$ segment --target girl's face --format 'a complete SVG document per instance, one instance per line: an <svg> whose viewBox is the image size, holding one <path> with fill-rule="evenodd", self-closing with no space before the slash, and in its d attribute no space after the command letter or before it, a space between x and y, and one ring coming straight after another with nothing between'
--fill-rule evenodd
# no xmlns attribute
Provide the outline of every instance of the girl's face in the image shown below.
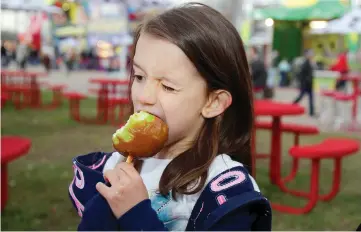
<svg viewBox="0 0 361 232"><path fill-rule="evenodd" d="M207 101L207 90L205 80L201 77L192 63L179 47L167 41L157 38L146 33L142 33L137 43L133 66L134 70L134 81L131 89L132 93L131 95L135 112L142 110L149 112L161 118L168 124L169 130L169 137L165 149L157 156L162 157L173 157L190 147L204 122L202 111Z"/></svg>

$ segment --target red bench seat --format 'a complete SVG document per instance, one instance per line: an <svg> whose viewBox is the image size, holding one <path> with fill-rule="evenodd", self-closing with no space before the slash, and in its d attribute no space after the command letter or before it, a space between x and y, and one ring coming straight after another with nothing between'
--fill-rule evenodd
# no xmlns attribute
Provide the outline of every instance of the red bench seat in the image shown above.
<svg viewBox="0 0 361 232"><path fill-rule="evenodd" d="M8 199L8 175L7 168L8 163L28 153L29 150L31 146L31 140L26 138L14 136L2 136L1 139L1 210L3 210L5 206Z"/></svg>
<svg viewBox="0 0 361 232"><path fill-rule="evenodd" d="M333 138L329 138L318 144L293 147L290 150L290 155L296 159L309 159L312 161L310 181L310 190L307 192L289 189L285 185L285 181L282 181L278 184L282 191L289 193L296 196L307 198L309 202L303 207L294 207L273 203L271 208L284 212L292 214L303 214L311 211L319 200L324 201L331 201L337 194L339 192L341 179L341 160L345 157L356 153L360 148L360 141L351 139L339 138L341 139ZM333 159L334 163L333 178L331 190L328 194L319 194L320 172L320 161L323 159Z"/></svg>

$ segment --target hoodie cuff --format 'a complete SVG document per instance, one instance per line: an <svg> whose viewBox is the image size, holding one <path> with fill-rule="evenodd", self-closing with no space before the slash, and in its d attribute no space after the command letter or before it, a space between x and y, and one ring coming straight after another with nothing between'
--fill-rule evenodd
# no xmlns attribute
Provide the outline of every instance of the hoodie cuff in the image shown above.
<svg viewBox="0 0 361 232"><path fill-rule="evenodd" d="M118 223L121 230L126 231L167 231L163 223L159 219L156 213L151 206L151 202L148 198L139 203L131 209L118 219Z"/></svg>

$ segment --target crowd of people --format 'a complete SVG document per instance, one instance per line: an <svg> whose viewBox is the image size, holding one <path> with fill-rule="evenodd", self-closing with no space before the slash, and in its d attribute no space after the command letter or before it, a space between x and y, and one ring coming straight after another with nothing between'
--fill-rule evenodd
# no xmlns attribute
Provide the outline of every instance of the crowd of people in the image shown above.
<svg viewBox="0 0 361 232"><path fill-rule="evenodd" d="M15 62L19 68L24 69L27 67L27 64L37 64L40 62L39 57L39 52L35 49L28 43L25 41L17 41L14 43L6 45L6 41L2 41L1 44L1 67L7 67L13 62Z"/></svg>
<svg viewBox="0 0 361 232"><path fill-rule="evenodd" d="M119 58L116 52L111 56L103 58L98 55L95 49L90 49L78 52L74 49L68 49L65 51L61 52L56 48L45 46L39 51L32 49L31 45L25 41L18 40L14 43L15 45L11 47L5 46L5 42L2 40L1 49L1 67L4 68L8 67L14 63L18 69L26 70L29 64L32 65L42 65L49 74L52 70L65 69L67 73L68 73L74 70L94 70L112 72L120 69Z"/></svg>

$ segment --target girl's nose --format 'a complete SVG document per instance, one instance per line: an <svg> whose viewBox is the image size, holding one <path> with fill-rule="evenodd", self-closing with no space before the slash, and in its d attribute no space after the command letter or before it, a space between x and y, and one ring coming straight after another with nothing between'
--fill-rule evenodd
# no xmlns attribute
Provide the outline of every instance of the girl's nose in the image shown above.
<svg viewBox="0 0 361 232"><path fill-rule="evenodd" d="M144 86L143 90L139 97L139 101L143 104L149 105L153 105L156 103L157 99L157 91L158 83L155 81L147 81Z"/></svg>

